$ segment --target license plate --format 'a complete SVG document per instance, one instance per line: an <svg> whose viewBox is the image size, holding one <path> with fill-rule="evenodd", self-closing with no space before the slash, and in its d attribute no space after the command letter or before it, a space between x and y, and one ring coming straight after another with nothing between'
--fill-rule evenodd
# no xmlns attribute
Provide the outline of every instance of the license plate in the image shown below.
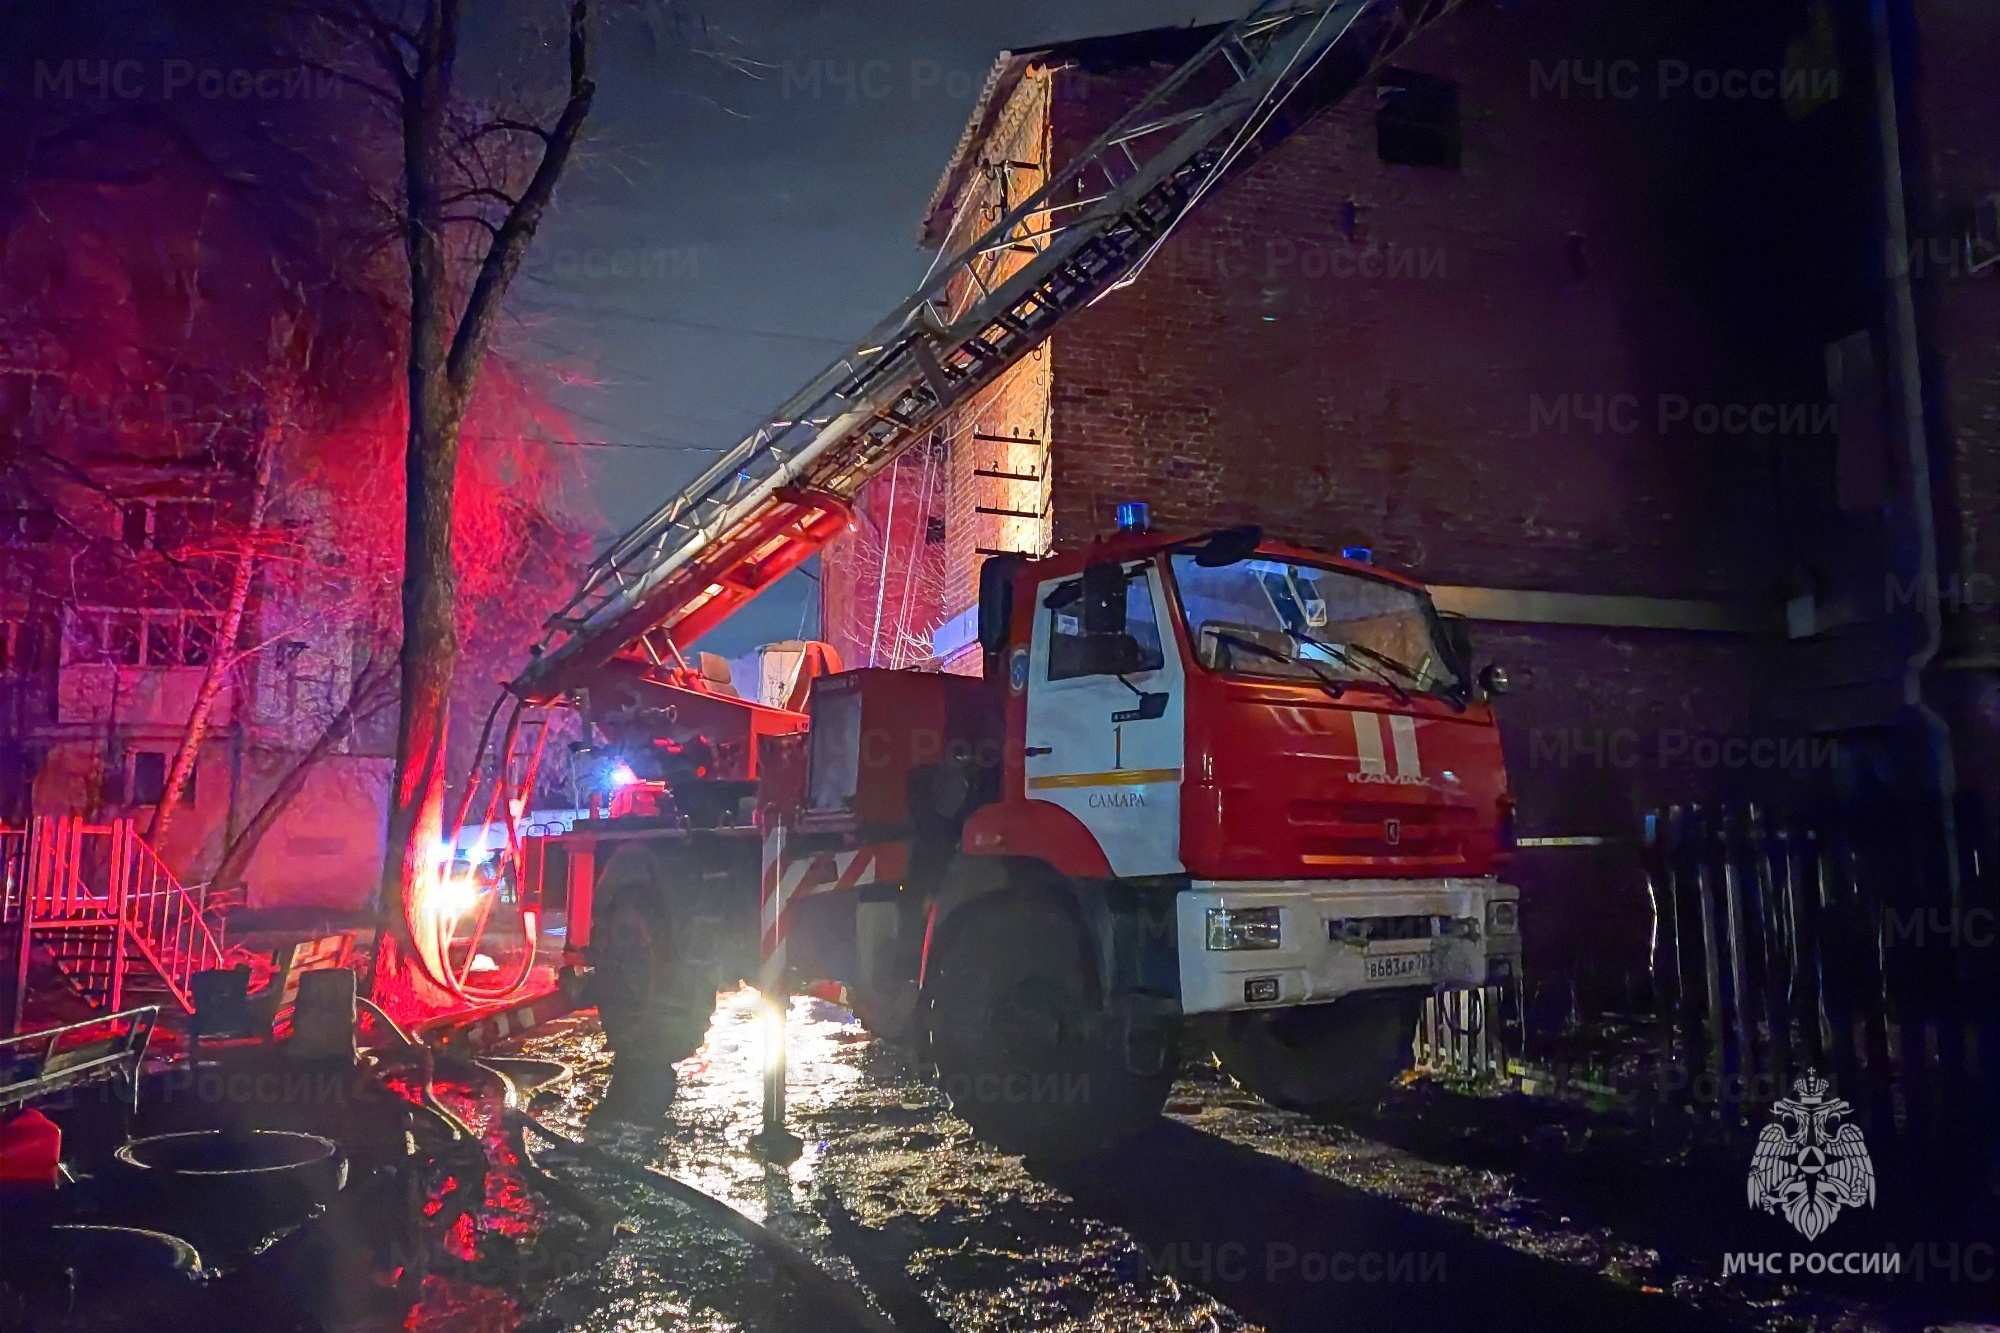
<svg viewBox="0 0 2000 1333"><path fill-rule="evenodd" d="M1369 983L1398 982L1430 979L1436 974L1436 953L1424 951L1364 958L1364 980Z"/></svg>

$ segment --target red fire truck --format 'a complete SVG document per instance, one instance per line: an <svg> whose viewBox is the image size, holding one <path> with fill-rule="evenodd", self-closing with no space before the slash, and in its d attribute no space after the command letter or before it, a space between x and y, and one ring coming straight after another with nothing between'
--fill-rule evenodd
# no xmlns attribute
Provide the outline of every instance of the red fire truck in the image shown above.
<svg viewBox="0 0 2000 1333"><path fill-rule="evenodd" d="M524 897L567 912L568 941L623 1069L665 1069L702 1041L718 988L748 977L768 991L836 985L866 1025L933 1065L954 1105L996 1142L1037 1151L1080 1151L1129 1131L1156 1114L1182 1051L1206 1046L1242 1084L1285 1106L1370 1100L1406 1060L1420 1002L1439 988L1486 985L1514 974L1521 954L1517 894L1502 881L1513 821L1491 699L1505 684L1496 668L1476 672L1463 623L1441 618L1420 584L1367 562L1268 540L1254 527L1180 536L1151 532L1143 504L1121 506L1119 528L1081 549L990 556L979 572L980 677L866 669L818 674L801 712L740 698L684 646L847 530L857 490L1000 376L1066 316L1134 277L1192 207L1364 75L1412 31L1411 6L1388 0L1258 6L928 280L927 285L709 471L601 556L512 691L526 704L577 707L624 788L616 814L524 843Z"/></svg>

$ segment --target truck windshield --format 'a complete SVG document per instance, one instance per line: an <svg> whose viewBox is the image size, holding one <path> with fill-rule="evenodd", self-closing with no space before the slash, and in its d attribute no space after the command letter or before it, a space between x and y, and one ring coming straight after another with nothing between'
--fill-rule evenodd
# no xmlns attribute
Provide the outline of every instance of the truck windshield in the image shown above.
<svg viewBox="0 0 2000 1333"><path fill-rule="evenodd" d="M1462 682L1426 595L1395 583L1330 569L1258 557L1219 568L1202 568L1192 554L1175 554L1170 562L1199 662L1211 669L1250 675L1391 685L1408 691L1457 694Z"/></svg>

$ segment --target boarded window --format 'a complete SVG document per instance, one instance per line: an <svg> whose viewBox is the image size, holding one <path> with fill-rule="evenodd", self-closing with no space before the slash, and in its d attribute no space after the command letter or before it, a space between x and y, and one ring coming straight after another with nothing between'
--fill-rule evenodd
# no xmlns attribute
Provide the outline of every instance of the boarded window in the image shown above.
<svg viewBox="0 0 2000 1333"><path fill-rule="evenodd" d="M1448 80L1407 70L1392 68L1385 71L1377 90L1378 157L1385 163L1435 167L1458 168L1461 157L1461 125L1458 87Z"/></svg>

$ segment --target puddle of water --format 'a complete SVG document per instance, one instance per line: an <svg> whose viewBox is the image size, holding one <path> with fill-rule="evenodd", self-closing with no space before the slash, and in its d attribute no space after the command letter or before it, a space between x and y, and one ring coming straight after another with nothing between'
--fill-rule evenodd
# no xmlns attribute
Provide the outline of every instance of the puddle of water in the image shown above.
<svg viewBox="0 0 2000 1333"><path fill-rule="evenodd" d="M619 1131L605 1146L669 1172L780 1232L813 1255L829 1273L869 1289L881 1304L897 1296L939 1325L968 1331L1048 1328L1234 1330L1248 1327L1223 1304L1148 1267L1143 1249L1121 1230L1080 1214L1072 1199L977 1139L931 1087L865 1032L846 1010L808 997L794 997L787 1014L788 1127L805 1141L803 1155L788 1167L767 1166L751 1153L748 1142L760 1127L764 1038L758 996L743 990L722 996L703 1048L676 1068L681 1082L673 1105L660 1126ZM609 1075L602 1037L587 1017L530 1040L524 1054L566 1060L583 1075L537 1103L537 1115L579 1134ZM616 1305L629 1310L647 1298L629 1289L616 1294ZM609 1272L599 1282L615 1290L623 1280Z"/></svg>

